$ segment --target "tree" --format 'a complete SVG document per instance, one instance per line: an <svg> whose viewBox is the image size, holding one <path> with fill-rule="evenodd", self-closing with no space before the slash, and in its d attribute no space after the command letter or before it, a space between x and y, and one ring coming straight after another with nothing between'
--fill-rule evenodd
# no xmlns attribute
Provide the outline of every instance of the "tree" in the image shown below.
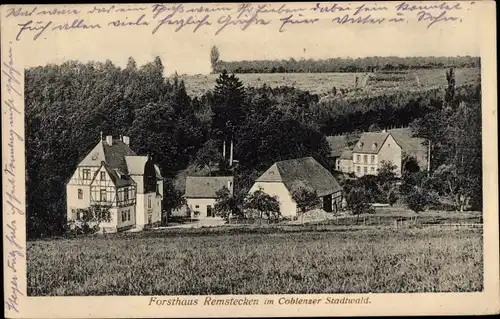
<svg viewBox="0 0 500 319"><path fill-rule="evenodd" d="M396 187L392 187L389 191L388 196L388 202L390 206L393 206L397 201L399 197L397 188Z"/></svg>
<svg viewBox="0 0 500 319"><path fill-rule="evenodd" d="M350 189L346 194L346 198L347 204L351 211L353 215L357 216L357 222L359 219L359 215L367 213L372 213L373 211L371 207L369 196L365 188L359 185L355 184Z"/></svg>
<svg viewBox="0 0 500 319"><path fill-rule="evenodd" d="M456 164L445 164L438 167L433 173L433 180L436 182L439 193L452 202L457 211L463 211L473 191L465 173L460 171Z"/></svg>
<svg viewBox="0 0 500 319"><path fill-rule="evenodd" d="M210 61L211 63L212 73L216 73L217 71L217 67L219 63L220 55L220 53L217 47L216 46L212 46L210 54Z"/></svg>
<svg viewBox="0 0 500 319"><path fill-rule="evenodd" d="M384 194L386 203L390 203L394 200L394 196L393 192L394 186L396 179L396 175L395 171L397 170L397 166L392 163L393 162L387 161L382 161L379 169L378 170L377 180L380 191Z"/></svg>
<svg viewBox="0 0 500 319"><path fill-rule="evenodd" d="M381 161L377 176L378 176L382 184L386 184L386 183L394 181L396 177L396 171L398 167L395 165L390 161Z"/></svg>
<svg viewBox="0 0 500 319"><path fill-rule="evenodd" d="M131 70L135 70L137 69L137 65L135 59L133 57L129 57L127 63L126 69Z"/></svg>
<svg viewBox="0 0 500 319"><path fill-rule="evenodd" d="M239 204L236 197L231 194L228 188L224 186L224 187L216 192L216 201L214 206L214 210L215 214L225 219L229 222L230 217L233 215L240 215Z"/></svg>
<svg viewBox="0 0 500 319"><path fill-rule="evenodd" d="M197 152L195 156L195 165L202 169L207 168L209 172L210 177L212 172L213 167L220 163L223 159L217 141L214 140L209 138Z"/></svg>
<svg viewBox="0 0 500 319"><path fill-rule="evenodd" d="M276 196L272 196L266 193L261 189L256 191L249 194L245 199L244 207L248 209L260 211L260 219L262 220L264 214L269 220L278 221L281 215L279 202Z"/></svg>
<svg viewBox="0 0 500 319"><path fill-rule="evenodd" d="M408 174L412 174L417 172L420 171L420 168L417 160L415 156L406 154L403 156L402 163L402 171L403 175Z"/></svg>
<svg viewBox="0 0 500 319"><path fill-rule="evenodd" d="M98 232L100 229L100 223L105 222L109 222L111 218L109 205L102 205L96 204L86 208L81 208L76 210L77 215L76 220L72 226L73 226L75 233L89 234Z"/></svg>
<svg viewBox="0 0 500 319"><path fill-rule="evenodd" d="M447 86L445 93L444 102L445 100L445 105L448 107L453 107L453 105L455 101L455 88L456 82L455 77L455 73L453 68L451 68L446 72Z"/></svg>
<svg viewBox="0 0 500 319"><path fill-rule="evenodd" d="M230 75L225 71L220 74L216 81L216 85L214 89L214 95L212 107L213 116L212 121L212 130L213 136L220 140L229 142L234 136L235 132L243 120L244 114L244 106L246 97L242 82L233 74Z"/></svg>
<svg viewBox="0 0 500 319"><path fill-rule="evenodd" d="M170 216L174 210L176 210L186 205L186 201L183 195L185 195L181 191L175 188L174 182L171 178L167 178L163 184L163 207L166 213L166 216L162 216L163 222L168 221L168 216Z"/></svg>
<svg viewBox="0 0 500 319"><path fill-rule="evenodd" d="M303 183L298 183L300 184L295 185L293 189L291 194L293 199L297 205L301 213L302 221L304 215L307 210L313 207L319 203L319 199L316 191L309 186Z"/></svg>
<svg viewBox="0 0 500 319"><path fill-rule="evenodd" d="M408 208L418 214L419 213L423 211L427 206L429 202L429 197L426 191L422 188L417 186L413 186L410 190L409 193L404 196L404 200Z"/></svg>

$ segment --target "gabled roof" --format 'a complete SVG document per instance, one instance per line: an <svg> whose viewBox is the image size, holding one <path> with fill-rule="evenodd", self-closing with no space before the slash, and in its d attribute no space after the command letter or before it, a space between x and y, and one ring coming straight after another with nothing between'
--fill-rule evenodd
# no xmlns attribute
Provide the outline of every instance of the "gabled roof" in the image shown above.
<svg viewBox="0 0 500 319"><path fill-rule="evenodd" d="M426 140L422 138L414 137L410 128L400 128L396 129L388 130L394 138L401 147L403 152L410 155L415 156L420 167L425 167L427 164L428 146L425 144Z"/></svg>
<svg viewBox="0 0 500 319"><path fill-rule="evenodd" d="M359 140L355 146L353 150L354 153L359 153L378 154L382 146L390 134L386 132L366 132L361 135Z"/></svg>
<svg viewBox="0 0 500 319"><path fill-rule="evenodd" d="M148 157L146 156L125 156L125 160L128 170L128 174L131 175L144 175L145 166L148 159ZM162 176L159 168L157 164L154 164L155 168L156 176L158 179L162 179Z"/></svg>
<svg viewBox="0 0 500 319"><path fill-rule="evenodd" d="M348 149L343 149L345 150L341 153L340 158L341 159L353 160L352 159L352 150L347 148Z"/></svg>
<svg viewBox="0 0 500 319"><path fill-rule="evenodd" d="M78 166L95 166L99 167L103 161L112 169L120 169L123 173L128 174L128 168L125 160L125 156L136 156L136 153L129 148L129 146L122 141L118 139L113 139L112 145L108 145L105 141L101 140L87 155L79 164Z"/></svg>
<svg viewBox="0 0 500 319"><path fill-rule="evenodd" d="M312 157L281 161L274 164L263 174L255 182L283 182L285 186L291 193L297 186L303 184L315 190L319 196L325 196L341 190L343 190L332 174Z"/></svg>
<svg viewBox="0 0 500 319"><path fill-rule="evenodd" d="M233 188L234 176L186 176L186 183L185 198L216 198L216 192L220 190L224 187L228 188L228 182L230 182L231 186L229 190L232 194Z"/></svg>
<svg viewBox="0 0 500 319"><path fill-rule="evenodd" d="M413 137L410 128L400 128L398 129L389 130L389 131L393 137L402 148L404 152L422 151L426 152L428 147L424 144L426 140L422 138Z"/></svg>

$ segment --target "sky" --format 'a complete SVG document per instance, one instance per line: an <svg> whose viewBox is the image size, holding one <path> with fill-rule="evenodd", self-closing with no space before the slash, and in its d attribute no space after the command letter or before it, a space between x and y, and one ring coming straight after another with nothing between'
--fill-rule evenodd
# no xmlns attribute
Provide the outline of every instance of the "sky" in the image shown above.
<svg viewBox="0 0 500 319"><path fill-rule="evenodd" d="M120 66L125 66L129 56L133 56L139 65L152 61L155 56L160 56L165 66L165 74L205 74L210 72L209 50L214 44L218 47L223 61L301 58L319 59L341 57L394 56L480 56L479 20L476 14L469 14L463 23L439 23L429 28L423 24L410 23L401 25L391 24L373 26L355 25L335 25L328 20L324 19L313 25L295 25L288 27L285 32L278 32L279 25L269 26L251 26L244 32L235 27L226 29L217 35L210 27L191 33L192 27L187 25L184 30L173 32L171 26L164 26L152 36L151 27L141 28L121 28L101 30L76 30L49 34L33 42L28 35L16 44L22 49L33 53L25 62L26 67L42 65L49 63L60 63L68 60L91 61L103 61L107 59ZM85 20L90 22L99 20Z"/></svg>

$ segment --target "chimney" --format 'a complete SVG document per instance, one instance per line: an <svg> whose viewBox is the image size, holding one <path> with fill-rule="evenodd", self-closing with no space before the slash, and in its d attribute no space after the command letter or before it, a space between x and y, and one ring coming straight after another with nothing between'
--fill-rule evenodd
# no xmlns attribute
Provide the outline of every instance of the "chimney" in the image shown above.
<svg viewBox="0 0 500 319"><path fill-rule="evenodd" d="M111 146L113 144L112 141L112 136L110 135L108 136L106 136L106 143Z"/></svg>
<svg viewBox="0 0 500 319"><path fill-rule="evenodd" d="M125 144L129 146L130 144L130 137L128 136L123 136L122 139Z"/></svg>
<svg viewBox="0 0 500 319"><path fill-rule="evenodd" d="M229 167L232 167L233 163L233 140L231 140L230 152Z"/></svg>

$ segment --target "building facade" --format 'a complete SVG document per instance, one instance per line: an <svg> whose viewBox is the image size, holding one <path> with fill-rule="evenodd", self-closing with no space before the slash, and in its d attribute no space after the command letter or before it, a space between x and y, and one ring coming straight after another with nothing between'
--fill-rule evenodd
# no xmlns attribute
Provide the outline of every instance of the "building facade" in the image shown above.
<svg viewBox="0 0 500 319"><path fill-rule="evenodd" d="M357 177L368 175L377 175L379 170L384 162L389 162L396 167L395 172L397 176L401 176L403 150L400 144L390 133L384 131L380 132L366 132L361 135L358 141L351 150L344 150L339 158L336 159L336 170L346 173L353 173Z"/></svg>
<svg viewBox="0 0 500 319"><path fill-rule="evenodd" d="M217 218L214 211L214 206L216 202L217 192L221 190L225 187L229 190L230 194L233 194L234 185L233 184L234 180L233 176L187 176L186 181L186 186L185 195L186 203L191 213L191 218L203 219L208 218Z"/></svg>
<svg viewBox="0 0 500 319"><path fill-rule="evenodd" d="M402 154L402 149L390 133L384 132L368 132L362 134L358 142L354 147L352 151L353 171L356 177L360 177L366 175L378 175L378 169L382 167L383 162L389 162L396 166L395 171L397 176L401 176Z"/></svg>
<svg viewBox="0 0 500 319"><path fill-rule="evenodd" d="M101 231L110 232L122 231L133 228L142 229L147 226L154 226L160 224L161 220L163 193L163 179L159 168L149 156L139 156L129 148L130 140L126 135L114 140L112 136L107 136L105 140L101 139L98 143L77 166L75 172L66 185L67 211L67 221L76 224L81 224L83 211L94 207L106 207L109 211L109 219L103 220L97 223Z"/></svg>
<svg viewBox="0 0 500 319"><path fill-rule="evenodd" d="M343 190L332 174L312 157L296 159L276 162L255 181L249 192L252 193L258 190L261 190L268 195L277 197L280 204L280 212L283 217L296 217L298 213L298 207L292 196L294 190L301 186L305 186L315 191L320 200L320 208L327 212L333 212L339 210L342 205Z"/></svg>

